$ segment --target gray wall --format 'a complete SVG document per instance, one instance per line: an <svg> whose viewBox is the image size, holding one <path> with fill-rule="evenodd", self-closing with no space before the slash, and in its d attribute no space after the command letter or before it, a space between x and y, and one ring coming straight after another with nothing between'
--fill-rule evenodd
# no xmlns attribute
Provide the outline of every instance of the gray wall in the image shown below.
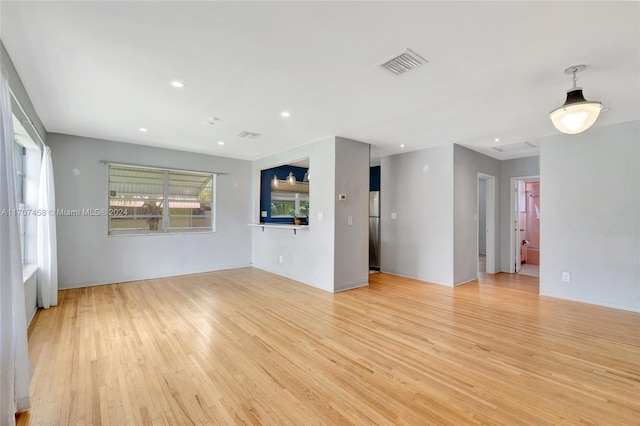
<svg viewBox="0 0 640 426"><path fill-rule="evenodd" d="M444 146L385 157L381 158L381 271L400 275L449 286L453 286L453 146ZM397 213L397 220L391 220L391 212Z"/></svg>
<svg viewBox="0 0 640 426"><path fill-rule="evenodd" d="M478 196L479 194L478 203L478 254L486 254L486 185L487 183L485 179L480 179L478 183Z"/></svg>
<svg viewBox="0 0 640 426"><path fill-rule="evenodd" d="M251 163L246 161L88 138L58 134L48 134L48 142L51 147L56 189L56 208L61 209L107 208L108 168L101 160L170 168L229 173L218 177L216 192L216 232L204 233L121 236L107 236L107 217L57 217L59 276L60 288L68 288L203 272L250 265L251 233L246 225L250 219ZM80 172L77 176L73 173L74 168Z"/></svg>
<svg viewBox="0 0 640 426"><path fill-rule="evenodd" d="M540 174L541 178L541 263L540 294L636 311L640 310L640 121L595 128L578 135L557 135L545 138L541 142ZM563 271L571 272L571 283L563 283L560 276Z"/></svg>
<svg viewBox="0 0 640 426"><path fill-rule="evenodd" d="M454 145L454 223L453 227L454 245L454 284L460 284L477 278L477 224L474 216L477 208L477 186L478 172L496 177L496 195L499 191L499 179L500 161L458 145ZM496 262L500 255L499 233L498 232L499 226L495 228L495 250L494 254ZM496 214L496 224L501 220L498 214L498 197L496 196L495 210Z"/></svg>
<svg viewBox="0 0 640 426"><path fill-rule="evenodd" d="M512 177L540 176L539 161L539 156L500 161L500 176L498 193L499 195L499 215L500 219L499 223L500 233L500 248L499 269L503 272L510 272L510 254L511 246L510 242L511 234L511 197L510 190ZM543 246L540 250L544 250Z"/></svg>
<svg viewBox="0 0 640 426"><path fill-rule="evenodd" d="M334 269L335 291L367 285L369 281L368 267L369 263L369 161L369 144L362 143L343 138L336 137L335 192L336 196L335 213L335 264ZM347 195L347 200L338 200L338 193ZM352 225L348 224L348 216L352 216Z"/></svg>
<svg viewBox="0 0 640 426"><path fill-rule="evenodd" d="M334 292L334 237L335 215L335 182L336 144L334 136L323 140L282 152L253 162L253 185L254 197L251 218L253 223L259 223L260 170L291 163L297 160L308 158L311 177L309 188L309 202L310 212L308 229L298 231L296 236L291 229L252 228L252 264L256 267L330 292ZM317 221L318 213L322 213L323 221ZM283 261L279 262L280 255Z"/></svg>

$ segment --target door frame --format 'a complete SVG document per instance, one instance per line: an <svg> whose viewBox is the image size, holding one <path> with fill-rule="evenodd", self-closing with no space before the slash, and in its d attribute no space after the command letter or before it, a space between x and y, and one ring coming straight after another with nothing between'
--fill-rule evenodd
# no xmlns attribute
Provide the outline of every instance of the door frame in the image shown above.
<svg viewBox="0 0 640 426"><path fill-rule="evenodd" d="M495 176L490 175L478 172L476 182L476 242L475 247L476 259L479 258L479 185L481 179L486 180L486 208L485 212L486 222L486 274L497 274L496 243L496 188L497 180Z"/></svg>
<svg viewBox="0 0 640 426"><path fill-rule="evenodd" d="M516 245L516 232L519 232L519 217L514 210L514 208L516 201L518 186L517 187L518 181L540 181L540 175L535 175L531 176L527 176L511 177L510 182L510 219L509 223L510 233L509 232L510 238L509 273L517 273L516 263L519 259L519 251L520 247Z"/></svg>

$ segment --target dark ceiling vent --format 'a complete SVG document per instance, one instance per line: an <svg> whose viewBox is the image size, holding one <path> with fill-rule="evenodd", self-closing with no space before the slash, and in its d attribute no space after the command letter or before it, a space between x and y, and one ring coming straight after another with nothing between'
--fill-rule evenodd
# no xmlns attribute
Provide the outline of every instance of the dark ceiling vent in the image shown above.
<svg viewBox="0 0 640 426"><path fill-rule="evenodd" d="M258 133L247 131L242 131L235 135L244 138L249 138L253 139L262 136Z"/></svg>
<svg viewBox="0 0 640 426"><path fill-rule="evenodd" d="M410 49L406 49L381 63L379 66L397 76L421 65L428 63L428 61Z"/></svg>

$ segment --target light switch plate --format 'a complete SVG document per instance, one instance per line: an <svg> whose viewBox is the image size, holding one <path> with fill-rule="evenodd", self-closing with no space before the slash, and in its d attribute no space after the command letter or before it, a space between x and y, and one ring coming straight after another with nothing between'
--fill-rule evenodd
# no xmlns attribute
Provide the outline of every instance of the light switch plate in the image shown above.
<svg viewBox="0 0 640 426"><path fill-rule="evenodd" d="M353 225L353 218L352 216L348 216L348 224L349 226Z"/></svg>
<svg viewBox="0 0 640 426"><path fill-rule="evenodd" d="M323 219L323 214L322 212L318 212L317 215L317 219L318 221L322 221Z"/></svg>
<svg viewBox="0 0 640 426"><path fill-rule="evenodd" d="M267 211L261 211L261 216L262 218L266 218L267 216Z"/></svg>
<svg viewBox="0 0 640 426"><path fill-rule="evenodd" d="M397 214L396 212L392 212L391 215L391 219L393 220L397 220Z"/></svg>

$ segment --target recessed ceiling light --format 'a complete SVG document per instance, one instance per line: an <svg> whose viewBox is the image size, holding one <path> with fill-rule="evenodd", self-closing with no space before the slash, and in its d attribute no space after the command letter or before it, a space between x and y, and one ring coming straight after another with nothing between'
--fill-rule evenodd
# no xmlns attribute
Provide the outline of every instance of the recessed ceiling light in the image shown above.
<svg viewBox="0 0 640 426"><path fill-rule="evenodd" d="M281 116L287 118L291 116L291 113L287 111L283 111L282 113L281 111Z"/></svg>
<svg viewBox="0 0 640 426"><path fill-rule="evenodd" d="M500 138L496 138L495 137L494 142L500 142Z"/></svg>
<svg viewBox="0 0 640 426"><path fill-rule="evenodd" d="M148 132L148 129L143 127L141 127L140 126L139 131L144 133Z"/></svg>
<svg viewBox="0 0 640 426"><path fill-rule="evenodd" d="M185 83L177 80L175 80L171 82L171 85L176 88L181 88L185 87Z"/></svg>
<svg viewBox="0 0 640 426"><path fill-rule="evenodd" d="M221 146L225 144L224 141L221 140L217 142L219 146L220 144Z"/></svg>
<svg viewBox="0 0 640 426"><path fill-rule="evenodd" d="M405 147L405 144L401 144L400 147L403 148Z"/></svg>

